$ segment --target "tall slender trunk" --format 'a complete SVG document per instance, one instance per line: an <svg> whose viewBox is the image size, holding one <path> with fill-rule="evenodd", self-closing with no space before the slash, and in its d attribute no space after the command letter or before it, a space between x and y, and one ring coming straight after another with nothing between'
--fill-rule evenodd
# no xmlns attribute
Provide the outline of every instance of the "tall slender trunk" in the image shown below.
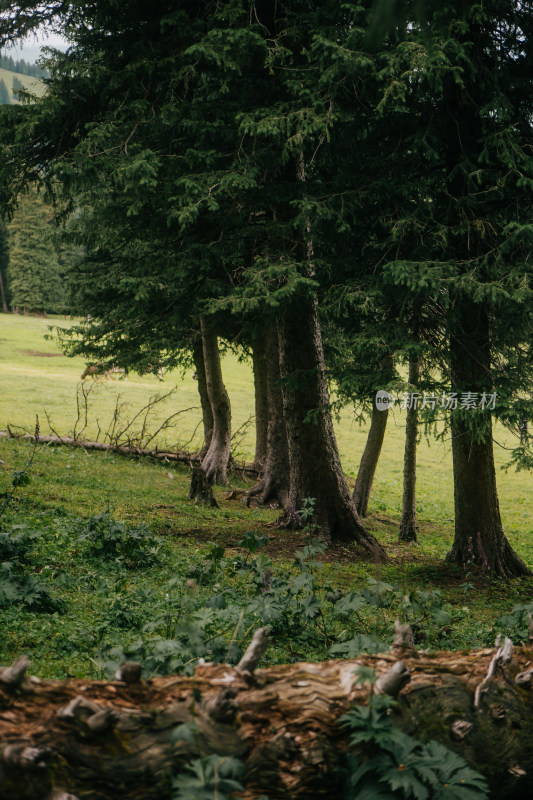
<svg viewBox="0 0 533 800"><path fill-rule="evenodd" d="M205 456L210 446L213 430L213 414L207 388L207 384L203 348L202 338L199 338L194 341L193 348L193 358L202 413L202 419L204 434L204 442L199 454L201 461Z"/></svg>
<svg viewBox="0 0 533 800"><path fill-rule="evenodd" d="M8 313L9 310L7 305L3 277L1 267L0 269L0 297L2 304L2 309L3 313Z"/></svg>
<svg viewBox="0 0 533 800"><path fill-rule="evenodd" d="M353 499L360 517L364 518L367 514L368 504L373 482L385 435L388 417L388 410L379 410L373 401L370 426L366 443L359 467L353 494ZM393 355L388 355L381 361L380 366L385 368L392 376L393 368Z"/></svg>
<svg viewBox="0 0 533 800"><path fill-rule="evenodd" d="M201 322L203 353L205 369L207 391L213 415L213 429L210 444L206 454L202 462L202 466L210 483L228 484L227 471L230 456L231 436L231 410L229 397L223 382L217 335L209 330L203 316Z"/></svg>
<svg viewBox="0 0 533 800"><path fill-rule="evenodd" d="M272 323L265 337L264 360L266 371L267 411L268 416L267 425L266 451L261 480L248 493L248 500L253 497L257 497L262 504L276 504L284 508L288 506L289 494L289 462L287 436L283 406L283 399L280 382L279 345L276 325Z"/></svg>
<svg viewBox="0 0 533 800"><path fill-rule="evenodd" d="M418 424L418 403L414 401L408 404L406 418L404 459L402 515L399 533L399 542L417 542L416 525L416 467ZM419 379L419 360L417 356L409 360L409 368L408 379L410 395L416 394Z"/></svg>
<svg viewBox="0 0 533 800"><path fill-rule="evenodd" d="M302 297L289 308L279 320L280 369L289 452L290 476L289 507L285 516L285 524L291 524L290 517L303 507L305 498L315 498L314 522L319 525L323 536L331 542L354 542L375 559L381 561L385 560L385 553L375 538L365 530L358 515L342 470L331 417L321 334L317 313L316 301Z"/></svg>
<svg viewBox="0 0 533 800"><path fill-rule="evenodd" d="M8 313L9 311L6 294L6 288L4 282L4 275L8 268L9 264L9 249L7 228L5 222L0 215L0 298L2 305L2 309L3 313Z"/></svg>
<svg viewBox="0 0 533 800"><path fill-rule="evenodd" d="M371 415L371 421L365 448L360 463L353 493L353 499L358 513L361 518L366 517L370 495L377 466L385 435L388 416L388 409L380 410L373 404Z"/></svg>
<svg viewBox="0 0 533 800"><path fill-rule="evenodd" d="M508 578L532 573L511 547L504 534L499 508L493 452L492 422L489 410L463 410L451 412L455 515L455 540L446 560L462 564L477 564L492 574ZM461 297L461 302L450 323L450 356L452 388L459 393L468 392L481 393L490 391L490 340L488 316L483 306Z"/></svg>
<svg viewBox="0 0 533 800"><path fill-rule="evenodd" d="M255 397L255 420L256 438L254 466L261 473L266 462L267 448L268 406L267 387L266 336L262 334L254 337L252 343L252 351Z"/></svg>

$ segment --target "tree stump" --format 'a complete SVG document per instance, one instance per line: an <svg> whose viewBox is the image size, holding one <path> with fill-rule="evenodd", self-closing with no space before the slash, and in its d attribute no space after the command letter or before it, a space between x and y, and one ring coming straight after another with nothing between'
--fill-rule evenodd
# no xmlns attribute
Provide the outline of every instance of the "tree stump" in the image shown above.
<svg viewBox="0 0 533 800"><path fill-rule="evenodd" d="M204 469L199 465L193 465L192 470L190 487L188 495L188 499L193 499L195 503L212 507L218 508L218 504L214 496L212 488L208 480Z"/></svg>

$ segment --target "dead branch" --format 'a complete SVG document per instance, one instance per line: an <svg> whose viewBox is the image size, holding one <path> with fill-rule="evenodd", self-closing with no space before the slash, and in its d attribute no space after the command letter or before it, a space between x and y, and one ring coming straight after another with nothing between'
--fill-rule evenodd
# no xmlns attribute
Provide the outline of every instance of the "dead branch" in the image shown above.
<svg viewBox="0 0 533 800"><path fill-rule="evenodd" d="M37 440L40 443L55 446L63 445L77 447L87 451L92 450L106 452L110 451L121 455L147 457L170 462L175 462L189 465L199 461L198 455L187 452L160 450L158 448L148 449L124 445L117 445L99 441L78 440L68 436L62 437L58 435L40 435ZM232 468L233 473L238 473L245 477L257 476L257 471L252 464L244 464L238 465L234 464ZM19 434L9 431L0 431L0 438L10 438L34 441L35 435L28 433ZM25 431L28 430L20 426L13 426Z"/></svg>

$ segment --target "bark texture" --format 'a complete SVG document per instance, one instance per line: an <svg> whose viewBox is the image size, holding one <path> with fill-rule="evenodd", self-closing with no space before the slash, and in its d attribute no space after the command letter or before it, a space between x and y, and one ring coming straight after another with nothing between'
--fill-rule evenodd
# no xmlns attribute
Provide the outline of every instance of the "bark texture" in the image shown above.
<svg viewBox="0 0 533 800"><path fill-rule="evenodd" d="M465 425L458 422L452 424L452 441L454 484L455 524L455 536L452 548L446 560L464 565L470 564L479 566L490 574L508 578L532 573L514 551L505 536L501 519L497 492L492 440L492 428L489 416L487 423L487 440L483 442L472 441L471 431Z"/></svg>
<svg viewBox="0 0 533 800"><path fill-rule="evenodd" d="M266 340L266 335L257 335L252 342L252 352L255 398L255 423L256 437L254 463L256 469L261 472L265 464L267 451L268 406L267 385Z"/></svg>
<svg viewBox="0 0 533 800"><path fill-rule="evenodd" d="M223 382L217 335L209 330L203 317L201 321L203 352L207 391L213 417L213 430L210 445L202 462L202 466L210 483L227 485L228 481L227 474L230 455L231 437L231 410L229 397Z"/></svg>
<svg viewBox="0 0 533 800"><path fill-rule="evenodd" d="M7 304L3 278L2 274L2 270L0 268L0 301L2 305L2 309L3 313L8 313L9 309Z"/></svg>
<svg viewBox="0 0 533 800"><path fill-rule="evenodd" d="M416 467L418 424L418 410L417 403L412 402L407 409L406 414L404 461L402 515L399 533L399 542L417 542L416 523ZM408 375L409 389L410 393L416 393L419 380L419 358L412 358L409 362L409 371Z"/></svg>
<svg viewBox="0 0 533 800"><path fill-rule="evenodd" d="M266 793L272 800L330 798L338 792L336 770L346 749L347 735L337 722L353 703L367 703L369 688L358 683L354 670L359 664L374 668L379 678L375 688L394 693L408 680L399 693L395 721L404 731L421 739L435 739L460 754L490 782L491 800L528 800L533 794L533 693L530 688L532 648L517 648L510 658L493 650L425 655L398 646L389 653L346 661L277 666L251 672L226 665L199 666L192 677L173 676L138 682L132 671L131 681L41 681L21 676L22 663L0 685L0 784L2 800L59 800L69 794L84 800L170 800L168 771L178 771L191 756L213 753L236 756L246 763L244 800ZM170 735L177 725L194 720L198 729L193 744L180 739L172 745ZM120 672L128 680L128 671Z"/></svg>
<svg viewBox="0 0 533 800"><path fill-rule="evenodd" d="M388 417L388 409L382 411L377 408L374 398L372 405L371 422L365 447L359 467L353 494L353 499L358 513L361 518L366 517L374 478L384 439ZM394 356L390 354L381 360L379 366L386 371L383 380L382 386L387 385L394 373Z"/></svg>
<svg viewBox="0 0 533 800"><path fill-rule="evenodd" d="M365 447L359 467L353 494L353 499L358 513L361 518L366 518L371 490L385 435L388 416L388 408L384 411L377 409L374 402L372 409L371 422Z"/></svg>
<svg viewBox="0 0 533 800"><path fill-rule="evenodd" d="M306 498L315 498L315 511L313 522L320 526L322 536L332 542L355 542L375 560L385 561L385 553L375 538L365 530L358 515L341 467L330 411L330 404L326 378L322 341L315 300L304 299L295 304L280 318L278 326L283 400L289 452L290 476L289 505L286 515L286 523L291 524L291 518L303 505Z"/></svg>
<svg viewBox="0 0 533 800"><path fill-rule="evenodd" d="M265 460L261 478L257 485L248 492L248 503L252 497L257 498L260 503L278 505L283 508L287 507L289 500L289 462L287 436L283 406L283 400L280 383L279 346L277 329L275 325L271 325L265 338L264 357L266 373L267 406L268 416Z"/></svg>
<svg viewBox="0 0 533 800"><path fill-rule="evenodd" d="M213 414L207 389L207 385L202 338L197 338L193 345L193 357L195 368L195 372L201 405L204 436L204 442L198 456L203 460L208 450L211 442L214 424L213 419Z"/></svg>
<svg viewBox="0 0 533 800"><path fill-rule="evenodd" d="M513 550L504 534L499 507L493 451L491 414L489 410L477 412L471 410L454 412L451 419L454 485L455 523L455 539L447 560L465 565L470 563L478 565L492 574L508 578L532 573ZM463 300L450 332L450 347L452 374L453 391L482 393L490 391L490 341L488 317L482 305Z"/></svg>
<svg viewBox="0 0 533 800"><path fill-rule="evenodd" d="M196 504L219 508L214 496L212 488L202 467L198 465L193 465L192 469L190 486L188 495L188 499L193 499Z"/></svg>

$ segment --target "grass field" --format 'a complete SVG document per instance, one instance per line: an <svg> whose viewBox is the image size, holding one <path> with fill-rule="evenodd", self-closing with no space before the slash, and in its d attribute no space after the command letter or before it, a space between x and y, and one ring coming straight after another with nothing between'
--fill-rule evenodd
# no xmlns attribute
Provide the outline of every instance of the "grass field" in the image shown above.
<svg viewBox="0 0 533 800"><path fill-rule="evenodd" d="M205 623L209 641L219 636L212 617L220 620L222 642L240 617L233 606L219 610L217 597L248 598L252 608L263 598L257 584L233 575L231 564L243 553L239 541L248 530L272 536L264 555L246 565L264 577L268 556L280 588L294 573L293 552L304 543L302 534L273 532L266 525L275 518L275 510L249 509L222 497L223 490L215 489L221 510L200 509L187 500L188 468L62 447L38 446L29 469L30 484L17 486L6 508L0 508L0 560L10 564L5 575L0 568L0 664L26 651L39 674L53 676L102 674L102 665L116 647L139 646L154 670L180 668L170 656L179 627L165 605L175 595L185 617ZM489 644L505 618L516 604L530 602L533 582L527 578L508 585L484 575L446 566L442 561L453 539L453 511L450 444L424 440L420 443L418 481L419 545L402 548L396 543L400 513L404 415L396 410L389 428L366 523L384 545L391 559L383 567L357 561L349 548L324 553L314 592L324 606L323 620L329 631L311 630L318 618L294 622L306 604L299 596L269 657L275 661L326 658L331 644L358 634L388 636L396 615L409 617L416 606L430 646L467 647ZM46 412L58 433L69 434L76 418L76 389L85 361L63 357L54 342L44 338L51 323L66 325L70 322L0 314L0 429L16 425L31 431L38 413L42 432L47 432ZM168 412L193 407L166 436L175 446L188 440L200 420L196 387L191 374L171 373L161 382L151 376L97 382L87 438L108 425L119 394L133 415L154 393L177 388L167 403ZM148 525L153 535L161 537L159 563L133 566L120 555L101 561L86 548L87 519L108 510L131 526ZM533 566L533 494L530 474L498 471L500 499L508 539L528 564ZM253 387L250 366L228 355L222 365L232 403L234 427L242 426L253 413ZM20 474L31 457L32 445L19 440L0 439L0 496L9 499L14 474ZM365 428L353 423L351 412L346 409L336 427L345 471L352 476L365 444ZM378 583L368 609L339 618L324 599L329 586L348 592L359 591L370 579ZM44 581L63 609L45 608L34 582ZM245 643L252 626L264 618L248 609L242 629L233 641ZM241 440L240 455L248 458L253 453L253 425ZM10 554L10 540L2 544L2 529L21 542L19 551ZM192 579L200 587L194 597L183 587ZM499 465L506 461L506 451L496 448ZM223 562L214 545L227 549ZM147 654L146 636L156 651ZM209 614L203 605L215 602ZM413 601L421 591L425 600Z"/></svg>

